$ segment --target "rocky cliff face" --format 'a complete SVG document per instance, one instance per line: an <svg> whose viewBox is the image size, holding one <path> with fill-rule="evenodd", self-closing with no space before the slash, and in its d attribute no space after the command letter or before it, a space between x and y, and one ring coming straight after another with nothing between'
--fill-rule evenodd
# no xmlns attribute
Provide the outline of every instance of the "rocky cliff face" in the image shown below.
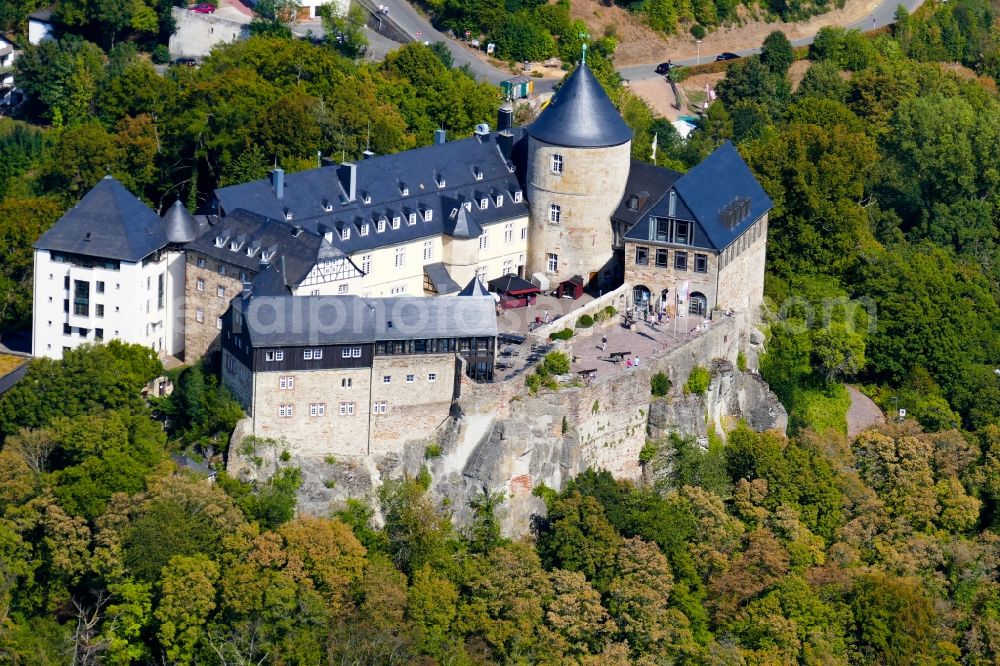
<svg viewBox="0 0 1000 666"><path fill-rule="evenodd" d="M752 330L734 321L723 321L709 332L661 356L649 359L645 367L627 370L585 386L529 395L523 385L465 385L450 420L437 432L434 441L411 441L400 452L377 458L332 460L280 459L280 445L231 458L229 468L245 478L267 478L278 465L296 465L302 469L304 480L299 503L300 512L324 514L347 498L371 496L383 479L417 475L425 465L432 478L431 493L449 501L459 525L469 519L468 500L486 492L506 493L503 521L509 534L524 533L530 524L530 517L545 508L530 492L540 484L560 489L566 480L592 466L607 469L620 478L640 479L639 453L648 438L658 439L674 432L706 440L710 428L723 435L743 419L755 430L785 429L788 415L757 373L739 371L733 363L742 348L747 358L756 360L758 350ZM693 368L699 365L709 368L712 378L705 396L685 395L681 388ZM668 374L674 387L665 398L652 398L649 379L658 371Z"/></svg>

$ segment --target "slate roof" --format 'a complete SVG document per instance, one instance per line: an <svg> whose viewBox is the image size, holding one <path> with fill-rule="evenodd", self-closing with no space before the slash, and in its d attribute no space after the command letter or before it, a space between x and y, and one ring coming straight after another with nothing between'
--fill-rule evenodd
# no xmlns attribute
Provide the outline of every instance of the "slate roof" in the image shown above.
<svg viewBox="0 0 1000 666"><path fill-rule="evenodd" d="M255 295L250 297L234 299L232 308L243 315L239 319L247 328L251 343L255 348L333 344L347 344L428 338L471 337L495 337L497 329L494 301L489 297L450 298L401 297L379 298L361 298L357 296L287 296L267 297Z"/></svg>
<svg viewBox="0 0 1000 666"><path fill-rule="evenodd" d="M528 133L536 139L551 144L570 147L603 147L616 146L631 140L633 134L587 65L582 62L563 84L538 119L527 128Z"/></svg>
<svg viewBox="0 0 1000 666"><path fill-rule="evenodd" d="M488 286L490 291L501 293L512 293L516 294L526 292L537 293L542 290L532 283L514 274L508 274L501 277L489 281Z"/></svg>
<svg viewBox="0 0 1000 666"><path fill-rule="evenodd" d="M28 19L45 22L51 22L53 14L55 13L56 6L53 4L29 14Z"/></svg>
<svg viewBox="0 0 1000 666"><path fill-rule="evenodd" d="M459 292L458 296L491 296L490 292L482 283L478 276L476 276Z"/></svg>
<svg viewBox="0 0 1000 666"><path fill-rule="evenodd" d="M137 262L168 245L164 222L155 212L136 198L119 182L110 176L106 176L92 188L89 192L34 244L35 249L67 252L131 262Z"/></svg>
<svg viewBox="0 0 1000 666"><path fill-rule="evenodd" d="M291 223L320 234L335 230L334 246L348 254L445 234L461 237L477 237L483 226L528 215L526 198L515 204L513 194L524 189L519 179L524 167L509 171L514 162L504 157L498 144L498 135L494 133L427 146L394 154L374 157L356 162L356 201L350 201L334 166L326 166L284 175L283 199L278 199L269 178L217 189L214 195L223 217L240 208L281 221L291 214ZM516 161L523 152L518 144L524 139L523 130L515 127L512 131L515 144L512 154ZM398 229L392 229L393 217L402 219ZM410 213L416 213L416 224L408 224ZM377 232L379 219L385 222L384 231ZM480 201L488 199L486 210L480 210ZM431 221L424 221L424 212L430 209ZM497 195L503 196L502 206L496 207ZM442 176L446 185L439 187L438 182ZM343 237L343 229L349 229L348 238ZM409 191L407 196L401 195L404 187Z"/></svg>
<svg viewBox="0 0 1000 666"><path fill-rule="evenodd" d="M451 294L459 291L460 285L452 279L444 263L440 262L424 265L424 272L430 279L439 295Z"/></svg>
<svg viewBox="0 0 1000 666"><path fill-rule="evenodd" d="M704 160L674 182L670 189L677 194L673 218L695 222L692 246L719 251L725 249L774 205L731 142L727 141ZM649 242L649 228L654 217L669 218L669 191L625 234L628 240ZM723 209L738 198L749 199L748 213L732 227L723 220Z"/></svg>
<svg viewBox="0 0 1000 666"><path fill-rule="evenodd" d="M682 175L678 172L633 159L630 164L630 170L623 197L616 210L611 216L613 220L624 223L627 229L649 211L668 192L670 188ZM634 196L637 200L638 205L636 209L629 208Z"/></svg>
<svg viewBox="0 0 1000 666"><path fill-rule="evenodd" d="M318 261L344 256L325 237L304 229L294 227L284 222L257 215L241 209L237 209L207 229L200 237L186 244L185 249L239 267L255 277L268 264L280 268L282 286L297 284L305 278ZM262 264L265 253L271 255L267 264ZM258 284L255 279L253 288L258 289Z"/></svg>
<svg viewBox="0 0 1000 666"><path fill-rule="evenodd" d="M168 210L163 219L168 240L172 243L187 243L197 238L199 231L199 224L182 203L179 198Z"/></svg>

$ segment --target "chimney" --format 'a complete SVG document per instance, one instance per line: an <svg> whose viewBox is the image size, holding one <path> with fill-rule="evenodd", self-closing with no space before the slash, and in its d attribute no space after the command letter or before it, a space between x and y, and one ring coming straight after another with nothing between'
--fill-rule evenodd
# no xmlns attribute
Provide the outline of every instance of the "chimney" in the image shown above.
<svg viewBox="0 0 1000 666"><path fill-rule="evenodd" d="M366 149L363 153L363 159L368 159L375 156L374 152L368 149Z"/></svg>
<svg viewBox="0 0 1000 666"><path fill-rule="evenodd" d="M337 169L337 175L341 185L346 193L349 202L353 202L356 200L357 184L356 172L357 168L355 164L347 162L343 162Z"/></svg>
<svg viewBox="0 0 1000 666"><path fill-rule="evenodd" d="M277 198L279 200L283 200L284 188L284 170L276 166L271 172L271 182Z"/></svg>
<svg viewBox="0 0 1000 666"><path fill-rule="evenodd" d="M512 132L508 129L506 129L498 133L497 139L499 148L503 156L506 160L510 160L512 154L514 139Z"/></svg>
<svg viewBox="0 0 1000 666"><path fill-rule="evenodd" d="M446 130L442 129L437 129L434 133L434 144L437 145L444 144L446 141Z"/></svg>
<svg viewBox="0 0 1000 666"><path fill-rule="evenodd" d="M485 140L485 138L489 136L490 132L490 128L488 123L480 123L475 125L474 132L475 136L479 138L481 142Z"/></svg>
<svg viewBox="0 0 1000 666"><path fill-rule="evenodd" d="M497 127L498 131L502 132L511 128L513 121L513 110L509 103L504 103L498 111Z"/></svg>
<svg viewBox="0 0 1000 666"><path fill-rule="evenodd" d="M672 218L676 216L676 192L673 190L671 190L669 196L668 213L668 217Z"/></svg>

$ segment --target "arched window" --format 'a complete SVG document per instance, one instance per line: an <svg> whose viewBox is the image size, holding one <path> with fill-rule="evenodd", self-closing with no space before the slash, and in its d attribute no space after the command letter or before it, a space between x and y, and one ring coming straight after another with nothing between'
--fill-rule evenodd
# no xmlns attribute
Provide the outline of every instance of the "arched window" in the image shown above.
<svg viewBox="0 0 1000 666"><path fill-rule="evenodd" d="M696 316L704 317L707 312L707 300L705 296L699 292L693 292L689 298L689 314Z"/></svg>

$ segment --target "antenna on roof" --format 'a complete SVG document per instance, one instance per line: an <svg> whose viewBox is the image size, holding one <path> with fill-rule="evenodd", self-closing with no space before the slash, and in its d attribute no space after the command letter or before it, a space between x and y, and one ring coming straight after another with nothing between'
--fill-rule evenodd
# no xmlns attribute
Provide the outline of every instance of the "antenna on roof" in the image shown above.
<svg viewBox="0 0 1000 666"><path fill-rule="evenodd" d="M581 64L586 64L586 57L587 45L586 40L591 36L586 32L580 32L579 37L583 40L582 47L582 55Z"/></svg>
<svg viewBox="0 0 1000 666"><path fill-rule="evenodd" d="M370 126L371 124L369 119L368 124L366 143L366 151L370 151Z"/></svg>

